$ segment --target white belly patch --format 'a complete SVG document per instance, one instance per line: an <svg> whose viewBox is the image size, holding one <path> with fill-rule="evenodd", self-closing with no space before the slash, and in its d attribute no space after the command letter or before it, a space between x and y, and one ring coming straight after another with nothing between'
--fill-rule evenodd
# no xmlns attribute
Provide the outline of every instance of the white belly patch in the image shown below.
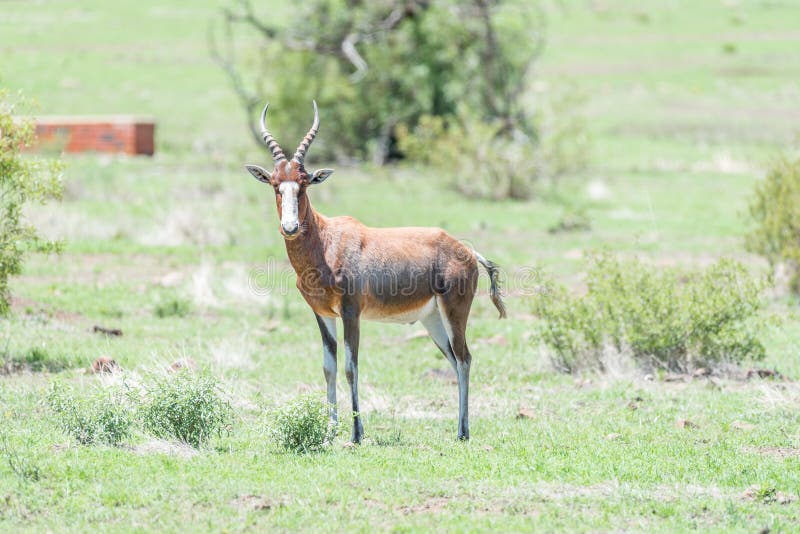
<svg viewBox="0 0 800 534"><path fill-rule="evenodd" d="M363 311L361 316L363 319L380 322L403 323L413 323L431 314L436 312L436 301L435 297L427 301L425 304L418 308L395 314L388 314L384 311L379 309L367 309Z"/></svg>

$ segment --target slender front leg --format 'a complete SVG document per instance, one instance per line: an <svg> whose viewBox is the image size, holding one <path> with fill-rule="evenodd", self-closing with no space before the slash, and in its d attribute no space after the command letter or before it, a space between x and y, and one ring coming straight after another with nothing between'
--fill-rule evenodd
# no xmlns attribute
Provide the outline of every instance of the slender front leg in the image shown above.
<svg viewBox="0 0 800 534"><path fill-rule="evenodd" d="M343 302L342 316L344 328L345 354L346 358L345 367L346 376L351 390L351 397L353 420L353 429L351 441L356 444L360 443L363 435L363 429L359 411L358 394L358 354L360 331L360 320L357 308L350 306L345 306Z"/></svg>
<svg viewBox="0 0 800 534"><path fill-rule="evenodd" d="M329 417L331 425L336 426L338 423L338 417L336 403L337 354L336 326L334 318L325 317L315 314L316 319L320 330L323 346L323 369L327 386L327 398L329 406Z"/></svg>

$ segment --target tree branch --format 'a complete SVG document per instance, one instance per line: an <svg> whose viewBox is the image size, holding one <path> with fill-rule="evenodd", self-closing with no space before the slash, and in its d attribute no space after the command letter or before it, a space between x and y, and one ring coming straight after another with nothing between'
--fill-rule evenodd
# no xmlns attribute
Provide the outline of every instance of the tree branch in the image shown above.
<svg viewBox="0 0 800 534"><path fill-rule="evenodd" d="M356 49L355 44L360 40L360 36L356 33L351 33L346 36L341 45L341 51L344 56L357 70L349 76L352 82L357 82L361 80L366 73L368 66L366 62Z"/></svg>
<svg viewBox="0 0 800 534"><path fill-rule="evenodd" d="M243 23L247 23L264 35L268 39L274 39L277 35L277 31L275 28L268 26L262 22L256 17L251 4L250 0L237 0L242 10L241 14L234 13L231 9L225 8L222 10L228 22Z"/></svg>

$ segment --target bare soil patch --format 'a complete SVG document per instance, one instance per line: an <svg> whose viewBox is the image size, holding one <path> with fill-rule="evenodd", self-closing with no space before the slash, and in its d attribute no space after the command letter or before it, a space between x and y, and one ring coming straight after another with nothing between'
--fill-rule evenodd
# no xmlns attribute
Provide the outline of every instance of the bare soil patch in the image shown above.
<svg viewBox="0 0 800 534"><path fill-rule="evenodd" d="M784 447L769 446L765 447L746 447L742 449L745 453L757 454L779 459L783 459L793 457L800 457L800 448L796 447Z"/></svg>
<svg viewBox="0 0 800 534"><path fill-rule="evenodd" d="M83 316L78 313L53 308L49 305L35 300L23 298L18 296L13 296L11 300L11 307L13 314L22 317L35 317L42 318L46 322L52 319L60 322L69 324L78 322L83 320Z"/></svg>
<svg viewBox="0 0 800 534"><path fill-rule="evenodd" d="M247 494L249 495L238 496L230 502L231 506L239 510L246 511L268 511L285 506L284 502L280 500L276 500L257 495Z"/></svg>
<svg viewBox="0 0 800 534"><path fill-rule="evenodd" d="M397 511L404 515L427 513L438 513L444 510L452 498L453 497L445 497L438 496L434 497L429 497L421 503L413 505L404 505L397 508Z"/></svg>
<svg viewBox="0 0 800 534"><path fill-rule="evenodd" d="M796 496L778 491L774 488L763 488L757 485L752 485L740 495L742 500L754 502L759 502L765 504L789 504L797 500Z"/></svg>

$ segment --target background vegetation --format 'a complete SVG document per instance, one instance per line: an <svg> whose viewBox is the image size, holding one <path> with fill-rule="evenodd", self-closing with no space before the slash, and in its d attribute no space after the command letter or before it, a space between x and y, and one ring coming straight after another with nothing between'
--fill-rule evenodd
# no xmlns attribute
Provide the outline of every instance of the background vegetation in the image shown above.
<svg viewBox="0 0 800 534"><path fill-rule="evenodd" d="M761 294L767 282L752 279L742 264L724 259L702 270L659 269L636 260L622 260L607 254L598 254L589 259L586 295L574 296L565 288L547 280L542 283L533 302L533 309L541 320L543 341L553 350L556 368L575 373L583 368L602 369L609 350L617 357L627 357L629 353L645 369L666 369L674 371L692 371L696 368L718 369L721 364L760 360L766 355L758 334L765 320L758 315L764 305Z"/></svg>
<svg viewBox="0 0 800 534"><path fill-rule="evenodd" d="M507 138L514 132L527 134L534 142L537 132L519 98L527 88L528 76L544 45L542 12L532 4L514 0L457 2L449 0L372 1L316 0L300 5L283 19L277 19L268 12L257 12L250 0L239 0L222 12L223 47L212 28L210 45L213 56L228 75L244 107L250 124L261 108L264 93L274 95L273 103L295 117L306 111L312 98L329 110L328 124L338 135L316 149L348 157L372 154L379 163L393 155L402 155L396 146L395 127L400 124L413 128L424 115L453 119L460 104L466 108L471 118L501 121ZM285 124L279 119L274 124L300 140L306 131L294 120ZM244 34L260 40L258 48L245 48L240 60L237 54L237 42ZM254 138L260 143L260 136L254 131Z"/></svg>
<svg viewBox="0 0 800 534"><path fill-rule="evenodd" d="M771 266L785 269L788 279L789 286L794 293L800 293L800 228L800 160L791 161L784 159L772 165L764 181L756 186L754 197L749 205L750 213L756 224L752 232L748 234L746 243L748 250L762 255L769 261Z"/></svg>
<svg viewBox="0 0 800 534"><path fill-rule="evenodd" d="M20 151L31 144L34 139L34 126L30 120L15 121L14 114L24 110L24 102L13 102L0 87L0 315L8 314L10 297L8 287L9 276L21 274L24 254L29 251L50 252L58 249L58 244L40 239L35 228L24 220L23 210L29 203L42 203L60 196L62 190L58 162L44 162L21 157Z"/></svg>
<svg viewBox="0 0 800 534"><path fill-rule="evenodd" d="M270 160L249 138L237 96L208 52L207 22L219 21L221 3L84 2L4 2L0 21L0 84L36 98L42 113L141 113L157 117L157 156L147 159L86 155L66 156L64 200L25 212L45 238L66 241L62 256L32 255L12 284L12 314L0 322L0 530L294 530L318 528L321 520L337 528L670 531L694 529L790 531L798 521L798 347L800 340L794 296L776 291L764 294L767 310L784 318L782 326L766 324L757 331L765 356L726 373L698 377L621 365L604 372L558 373L536 329L544 323L533 314L533 293L548 272L577 295L586 291L585 253L602 247L657 269L705 269L725 257L738 260L755 280L771 272L767 260L746 250L744 236L758 227L747 210L777 154L797 149L800 65L797 12L792 5L765 1L543 2L548 44L521 102L525 110L537 110L537 94L558 94L567 81L584 100L585 132L592 142L584 170L573 170L527 201L490 201L453 191L453 175L423 163L338 166L336 175L312 193L315 207L329 215L349 214L375 226L436 225L467 241L505 268L510 320L499 322L483 287L469 320L473 367L471 443L455 444L456 392L448 366L416 326L364 324L360 376L366 442L359 448L343 447L339 438L320 455L276 452L266 432L263 415L303 393L324 395L317 325L296 292L277 227L272 192L252 180L241 164ZM198 450L137 430L117 446L82 446L63 432L45 400L50 382L58 378L81 399L118 380L156 373L178 360L192 359L218 378L235 415L229 429ZM312 110L274 107L275 133L283 144L294 145L291 128L307 129ZM258 3L258 13L282 28L296 17L292 3ZM86 368L99 356L113 356L125 374L85 375ZM330 105L321 107L320 148L336 137ZM236 50L258 50L262 40L243 38ZM311 149L308 166L335 166ZM121 337L96 333L93 326L121 329ZM459 182L469 185L478 178L460 169Z"/></svg>
<svg viewBox="0 0 800 534"><path fill-rule="evenodd" d="M250 0L240 0L222 12L219 31L212 25L209 43L212 56L228 76L250 125L263 104L263 94L275 95L271 102L292 117L305 116L312 98L329 110L325 124L338 134L314 149L321 156L342 159L368 156L378 164L402 157L431 166L448 175L471 176L470 183L452 180L457 190L485 198L528 198L534 191L534 184L584 164L585 136L573 98L542 93L535 95L535 106L528 104L533 69L545 46L545 15L538 4L516 0L412 1L382 0L370 2L331 0L307 1L284 21L257 12ZM280 116L271 124L298 140L306 133L298 120L282 121ZM243 35L261 39L259 47L237 50ZM257 145L262 143L260 134L251 125Z"/></svg>

